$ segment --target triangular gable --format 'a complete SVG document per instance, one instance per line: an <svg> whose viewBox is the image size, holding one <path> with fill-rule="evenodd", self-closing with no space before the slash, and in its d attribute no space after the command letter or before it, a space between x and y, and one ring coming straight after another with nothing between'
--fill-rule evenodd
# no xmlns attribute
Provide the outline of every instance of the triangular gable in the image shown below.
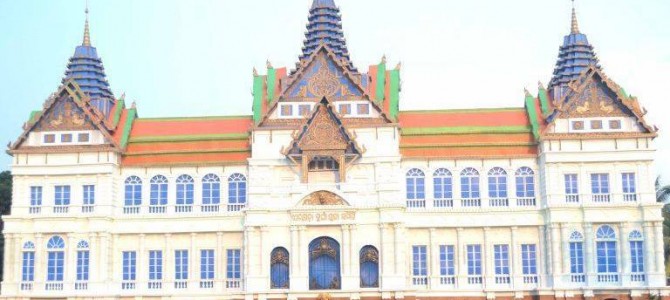
<svg viewBox="0 0 670 300"><path fill-rule="evenodd" d="M623 89L610 79L606 77L602 71L590 65L579 77L568 84L569 89L564 97L553 103L555 108L549 119L550 123L559 118L605 117L615 117L620 116L636 118L639 124L649 133L653 133L657 130L645 122L644 118L645 112L635 97L629 97L623 93Z"/></svg>
<svg viewBox="0 0 670 300"><path fill-rule="evenodd" d="M24 131L16 142L9 147L10 152L19 149L25 141L31 132L58 131L93 130L99 130L105 138L105 141L114 148L118 148L111 135L111 126L102 113L101 113L90 103L90 99L79 87L73 79L69 79L47 100L41 113L34 119L25 124Z"/></svg>

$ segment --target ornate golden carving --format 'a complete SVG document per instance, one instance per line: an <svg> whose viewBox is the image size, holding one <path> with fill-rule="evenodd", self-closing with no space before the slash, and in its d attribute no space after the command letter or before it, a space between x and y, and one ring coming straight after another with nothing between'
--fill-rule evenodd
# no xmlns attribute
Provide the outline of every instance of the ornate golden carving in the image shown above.
<svg viewBox="0 0 670 300"><path fill-rule="evenodd" d="M58 100L61 103L55 103L47 114L36 128L36 131L72 130L80 130L84 129L89 130L94 128L91 123L87 123L87 118L83 110L78 107L68 98L63 97Z"/></svg>
<svg viewBox="0 0 670 300"><path fill-rule="evenodd" d="M378 261L378 255L377 251L373 248L372 247L368 247L365 249L366 250L361 252L360 257L360 261L361 263L366 262L372 262L377 263Z"/></svg>
<svg viewBox="0 0 670 300"><path fill-rule="evenodd" d="M577 106L576 111L579 114L584 114L590 111L590 102L586 102L581 106Z"/></svg>
<svg viewBox="0 0 670 300"><path fill-rule="evenodd" d="M317 296L317 300L331 300L331 295L328 293L321 293Z"/></svg>
<svg viewBox="0 0 670 300"><path fill-rule="evenodd" d="M600 110L605 113L608 114L612 113L614 110L614 109L613 105L606 105L605 101L600 101Z"/></svg>
<svg viewBox="0 0 670 300"><path fill-rule="evenodd" d="M307 86L311 94L321 97L334 95L338 90L341 84L339 78L338 74L331 71L326 60L325 56L319 56L318 61L318 71L310 78Z"/></svg>
<svg viewBox="0 0 670 300"><path fill-rule="evenodd" d="M289 263L289 258L285 251L283 250L279 250L274 252L272 257L271 258L271 264L281 263L282 264L288 265Z"/></svg>
<svg viewBox="0 0 670 300"><path fill-rule="evenodd" d="M300 148L304 150L339 149L344 150L347 146L347 142L342 134L338 125L330 116L325 105L320 105L318 112L307 129L305 134L299 143Z"/></svg>
<svg viewBox="0 0 670 300"><path fill-rule="evenodd" d="M302 202L303 205L347 205L347 203L339 196L331 192L325 191L319 191L312 193L303 199Z"/></svg>
<svg viewBox="0 0 670 300"><path fill-rule="evenodd" d="M328 256L334 259L337 259L337 250L332 248L329 242L326 238L322 238L319 242L319 244L317 247L310 251L310 260L312 260L324 255Z"/></svg>

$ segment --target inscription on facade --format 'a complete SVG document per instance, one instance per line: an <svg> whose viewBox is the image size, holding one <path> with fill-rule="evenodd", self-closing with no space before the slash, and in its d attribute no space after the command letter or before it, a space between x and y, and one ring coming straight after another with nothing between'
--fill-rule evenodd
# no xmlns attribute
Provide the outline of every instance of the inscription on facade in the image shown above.
<svg viewBox="0 0 670 300"><path fill-rule="evenodd" d="M320 223L327 222L352 221L355 220L356 215L356 211L346 211L342 212L307 212L295 213L291 215L291 221L295 222Z"/></svg>

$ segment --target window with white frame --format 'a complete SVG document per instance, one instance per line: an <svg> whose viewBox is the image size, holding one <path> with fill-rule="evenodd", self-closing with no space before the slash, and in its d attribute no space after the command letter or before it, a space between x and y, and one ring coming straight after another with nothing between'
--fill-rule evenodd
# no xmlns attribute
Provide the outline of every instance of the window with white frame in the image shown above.
<svg viewBox="0 0 670 300"><path fill-rule="evenodd" d="M238 173L236 173L231 175L228 179L228 204L245 204L246 202L247 181L245 176Z"/></svg>
<svg viewBox="0 0 670 300"><path fill-rule="evenodd" d="M537 265L536 244L521 244L522 268L522 273L527 276L531 275L537 275ZM536 280L529 280L525 278L524 281L526 283L536 283Z"/></svg>
<svg viewBox="0 0 670 300"><path fill-rule="evenodd" d="M629 172L625 173L622 173L622 183L623 195L624 201L637 201L636 192L635 177L635 173Z"/></svg>
<svg viewBox="0 0 670 300"><path fill-rule="evenodd" d="M30 189L30 213L37 213L41 212L39 211L42 205L42 197L43 193L42 190L43 190L42 186L31 186Z"/></svg>
<svg viewBox="0 0 670 300"><path fill-rule="evenodd" d="M189 269L188 262L189 262L188 257L188 250L175 250L175 280L179 281L183 281L188 280L188 267Z"/></svg>
<svg viewBox="0 0 670 300"><path fill-rule="evenodd" d="M509 246L504 244L500 244L498 245L494 245L494 267L496 279L495 280L497 284L506 284L510 282L509 277L510 273L509 266Z"/></svg>
<svg viewBox="0 0 670 300"><path fill-rule="evenodd" d="M569 240L569 248L570 264L571 282L585 282L584 258L584 254L583 243L584 239L582 233L575 231L570 234Z"/></svg>
<svg viewBox="0 0 670 300"><path fill-rule="evenodd" d="M425 278L427 275L427 247L423 245L416 245L412 247L412 251L413 255L412 261L412 265L413 285L423 285L427 284L427 280Z"/></svg>
<svg viewBox="0 0 670 300"><path fill-rule="evenodd" d="M59 185L55 186L55 205L58 206L68 206L70 203L70 186L68 185Z"/></svg>
<svg viewBox="0 0 670 300"><path fill-rule="evenodd" d="M81 240L77 245L77 253L76 276L76 280L81 282L82 281L89 281L89 265L90 265L89 261L90 257L89 252L89 246L88 242Z"/></svg>
<svg viewBox="0 0 670 300"><path fill-rule="evenodd" d="M451 277L455 275L455 260L454 245L440 245L440 275L444 277ZM451 282L448 281L443 283L453 284L455 282L451 281Z"/></svg>
<svg viewBox="0 0 670 300"><path fill-rule="evenodd" d="M163 277L163 259L161 250L150 250L149 253L149 281L155 282L162 281ZM150 284L149 287L157 288L161 285Z"/></svg>
<svg viewBox="0 0 670 300"><path fill-rule="evenodd" d="M467 263L467 272L468 276L482 276L482 266L481 245L476 244L476 245L466 245Z"/></svg>
<svg viewBox="0 0 670 300"><path fill-rule="evenodd" d="M65 243L63 239L59 236L53 236L48 240L47 245L47 282L62 282L64 278L64 253Z"/></svg>
<svg viewBox="0 0 670 300"><path fill-rule="evenodd" d="M150 206L166 206L168 201L168 180L165 176L161 175L157 175L152 177L150 181Z"/></svg>
<svg viewBox="0 0 670 300"><path fill-rule="evenodd" d="M593 200L597 202L609 202L609 192L610 194L609 185L609 174L605 173L595 173L591 175L591 189L593 196Z"/></svg>
<svg viewBox="0 0 670 300"><path fill-rule="evenodd" d="M218 205L220 202L220 180L218 176L214 174L209 174L204 176L202 180L202 205Z"/></svg>
<svg viewBox="0 0 670 300"><path fill-rule="evenodd" d="M631 273L634 273L631 277L631 281L644 281L644 274L645 270L644 261L644 250L643 243L644 241L642 233L634 229L629 235L630 254L631 264Z"/></svg>
<svg viewBox="0 0 670 300"><path fill-rule="evenodd" d="M93 185L84 185L83 188L83 205L86 206L91 206L95 204L95 186Z"/></svg>
<svg viewBox="0 0 670 300"><path fill-rule="evenodd" d="M435 170L433 174L433 194L435 202L434 205L436 207L449 207L453 206L453 200L452 202L453 194L453 184L452 175L450 171L444 168L440 168Z"/></svg>
<svg viewBox="0 0 670 300"><path fill-rule="evenodd" d="M210 249L202 249L201 252L200 280L214 280L214 265L215 267L214 258L214 250Z"/></svg>
<svg viewBox="0 0 670 300"><path fill-rule="evenodd" d="M516 185L516 196L519 198L535 198L534 172L531 168L527 167L522 167L517 169L515 173Z"/></svg>
<svg viewBox="0 0 670 300"><path fill-rule="evenodd" d="M124 206L137 206L141 205L142 199L142 181L139 177L135 176L130 176L125 180L124 185L125 190L124 197Z"/></svg>
<svg viewBox="0 0 670 300"><path fill-rule="evenodd" d="M610 273L608 274L616 273L618 269L617 261L616 236L614 229L608 225L602 225L597 229L596 236L596 250L597 272L602 274Z"/></svg>
<svg viewBox="0 0 670 300"><path fill-rule="evenodd" d="M574 203L579 202L578 181L578 175L576 174L565 174L564 176L565 188L566 202L570 203Z"/></svg>
<svg viewBox="0 0 670 300"><path fill-rule="evenodd" d="M240 249L227 249L227 266L226 271L227 279L232 279L237 280L241 279L241 253Z"/></svg>
<svg viewBox="0 0 670 300"><path fill-rule="evenodd" d="M122 279L127 282L136 280L136 259L137 259L135 251L122 251Z"/></svg>
<svg viewBox="0 0 670 300"><path fill-rule="evenodd" d="M24 243L23 247L22 258L22 276L21 278L22 282L33 282L35 273L35 245L31 241Z"/></svg>
<svg viewBox="0 0 670 300"><path fill-rule="evenodd" d="M179 207L180 205L184 206L188 206L193 205L194 201L194 181L192 177L188 175L182 175L177 178L176 183L176 203Z"/></svg>
<svg viewBox="0 0 670 300"><path fill-rule="evenodd" d="M424 172L419 169L415 168L409 170L406 174L406 196L408 200L425 199L425 176Z"/></svg>

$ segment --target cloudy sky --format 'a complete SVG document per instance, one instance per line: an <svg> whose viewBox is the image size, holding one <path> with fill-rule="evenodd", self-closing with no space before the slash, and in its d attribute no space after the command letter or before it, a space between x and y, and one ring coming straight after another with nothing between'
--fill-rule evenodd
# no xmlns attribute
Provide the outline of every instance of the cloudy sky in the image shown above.
<svg viewBox="0 0 670 300"><path fill-rule="evenodd" d="M103 60L112 89L117 96L125 92L131 101L136 101L141 117L251 114L252 67L263 69L267 58L276 66L293 66L300 52L310 0L219 0L142 0L90 0L92 40ZM523 87L536 91L537 81L549 82L563 35L569 32L570 0L471 0L467 1L423 0L336 0L342 11L344 31L354 63L360 70L377 63L385 53L391 66L402 60L401 110L419 109L523 106ZM595 47L607 75L636 96L649 111L648 120L662 129L658 140L658 169L670 181L670 111L670 98L665 90L670 82L670 0L576 0L580 29ZM69 57L81 42L84 19L84 0L56 1L34 0L0 0L0 142L6 143L17 138L30 111L40 109L45 98L57 88ZM0 170L9 168L10 157L0 153Z"/></svg>

